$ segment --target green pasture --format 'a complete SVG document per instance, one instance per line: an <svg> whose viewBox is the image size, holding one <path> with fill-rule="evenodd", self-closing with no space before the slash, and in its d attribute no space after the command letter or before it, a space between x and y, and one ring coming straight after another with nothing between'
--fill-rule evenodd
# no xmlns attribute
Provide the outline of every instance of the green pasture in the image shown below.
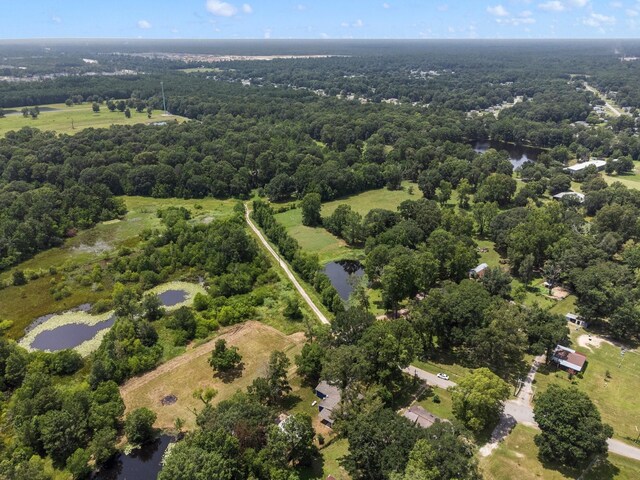
<svg viewBox="0 0 640 480"><path fill-rule="evenodd" d="M538 449L534 442L534 438L537 433L536 429L519 424L514 429L490 456L480 459L480 467L486 480L511 480L515 478L522 480L534 480L538 479L553 480L566 480L580 478L584 480L630 480L640 478L640 463L614 454L609 454L607 460L597 462L586 472L541 463L537 457Z"/></svg>
<svg viewBox="0 0 640 480"><path fill-rule="evenodd" d="M640 430L640 410L638 406L638 386L640 382L640 354L636 348L621 355L621 348L605 341L601 342L599 346L596 340L586 343L586 337L582 337L582 342L587 346L580 346L579 342L580 336L587 335L583 329L572 329L571 338L573 343L571 347L586 355L588 363L580 379L577 375L570 379L567 373L550 366L545 366L539 370L535 378L535 390L536 394L546 390L547 386L553 383L566 387L573 385L588 394L599 410L604 421L614 427L614 437L631 444L639 436L636 427Z"/></svg>
<svg viewBox="0 0 640 480"><path fill-rule="evenodd" d="M146 111L138 114L135 109L131 109L131 118L127 118L123 112L116 111L110 112L105 104L100 105L100 113L94 113L92 109L92 103L88 102L70 107L62 104L39 105L43 109L37 118L25 117L20 113L21 108L17 108L19 113L7 114L4 118L0 118L0 136L4 136L7 132L25 127L31 127L47 131L54 131L58 133L74 134L86 128L107 128L113 125L132 125L140 123L149 124L149 123L174 121L183 122L186 118L172 115L164 116L160 110L153 111L151 118L148 118Z"/></svg>
<svg viewBox="0 0 640 480"><path fill-rule="evenodd" d="M361 249L349 247L345 242L320 227L313 228L302 225L302 217L300 208L295 208L275 215L276 220L287 228L288 233L297 240L300 245L305 251L318 254L321 263L326 263L334 260L345 259L358 259L364 257ZM353 210L364 216L372 209L381 208L396 211L397 207L405 200L416 200L422 197L416 184L408 182L403 182L403 190L392 191L385 188L365 192L322 204L322 217L330 216L340 204L349 204ZM408 194L409 187L413 187L413 194Z"/></svg>

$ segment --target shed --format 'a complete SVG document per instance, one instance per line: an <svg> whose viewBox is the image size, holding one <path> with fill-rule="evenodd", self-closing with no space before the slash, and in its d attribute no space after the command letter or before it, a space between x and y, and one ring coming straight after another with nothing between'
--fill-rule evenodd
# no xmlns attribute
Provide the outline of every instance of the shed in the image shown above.
<svg viewBox="0 0 640 480"><path fill-rule="evenodd" d="M579 316L576 314L572 313L568 313L564 316L568 322L573 323L584 328L588 328L588 323Z"/></svg>
<svg viewBox="0 0 640 480"><path fill-rule="evenodd" d="M486 263L481 263L476 267L470 270L469 273L469 277L472 278L481 278L485 275L486 271L488 268L488 264Z"/></svg>
<svg viewBox="0 0 640 480"><path fill-rule="evenodd" d="M414 424L419 426L426 429L441 419L429 412L425 409L419 405L413 405L408 409L404 412L403 416Z"/></svg>

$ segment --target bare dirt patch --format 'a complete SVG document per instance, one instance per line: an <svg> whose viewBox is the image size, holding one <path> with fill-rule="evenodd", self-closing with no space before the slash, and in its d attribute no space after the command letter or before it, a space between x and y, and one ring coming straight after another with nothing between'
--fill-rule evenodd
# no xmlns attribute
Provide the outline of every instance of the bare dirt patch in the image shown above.
<svg viewBox="0 0 640 480"><path fill-rule="evenodd" d="M103 241L97 241L94 245L81 244L71 249L75 252L82 253L86 253L99 254L107 252L113 250L113 246Z"/></svg>
<svg viewBox="0 0 640 480"><path fill-rule="evenodd" d="M600 337L587 334L583 334L578 337L577 342L579 346L593 350L593 348L598 348L604 343L608 343L614 345L609 341Z"/></svg>
<svg viewBox="0 0 640 480"><path fill-rule="evenodd" d="M255 321L251 321L231 327L217 337L200 346L188 350L182 355L167 362L150 372L130 380L121 387L120 391L127 411L146 406L157 414L156 428L171 429L177 416L184 419L186 429L194 428L195 422L194 410L200 410L203 404L192 396L193 391L199 388L213 387L219 392L213 403L229 398L238 390L244 390L257 377L265 374L269 356L273 350L282 350L291 358L299 352L304 341L304 334L300 332L288 336L273 328ZM220 378L215 378L208 362L210 354L218 338L223 338L231 345L237 346L242 356L245 368L241 377L229 383L224 383ZM159 400L171 395L176 397L175 403L163 406Z"/></svg>

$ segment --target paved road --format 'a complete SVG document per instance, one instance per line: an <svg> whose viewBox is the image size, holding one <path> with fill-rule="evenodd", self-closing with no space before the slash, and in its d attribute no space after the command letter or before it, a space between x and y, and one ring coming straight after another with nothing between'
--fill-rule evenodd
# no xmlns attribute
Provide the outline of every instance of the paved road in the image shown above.
<svg viewBox="0 0 640 480"><path fill-rule="evenodd" d="M537 428L537 424L534 419L533 408L531 402L533 395L533 381L538 368L545 362L545 355L536 357L520 391L515 399L506 401L500 421L492 433L490 441L479 449L480 456L489 456L499 444L510 432L516 424L520 423ZM441 379L431 373L411 365L403 370L406 374L417 376L428 383L445 389L455 386L455 382ZM608 439L609 452L640 461L640 448L632 446L615 439Z"/></svg>
<svg viewBox="0 0 640 480"><path fill-rule="evenodd" d="M607 101L603 95L596 89L585 82L584 84L586 89L591 92L598 96L600 98L605 102L605 106L610 110L615 117L618 117L622 115L622 112L620 111Z"/></svg>
<svg viewBox="0 0 640 480"><path fill-rule="evenodd" d="M330 324L330 322L315 304L313 301L295 277L287 264L271 246L261 232L251 220L249 207L245 203L245 217L248 224L253 231L258 237L263 245L276 260L296 289L320 321L325 324Z"/></svg>
<svg viewBox="0 0 640 480"><path fill-rule="evenodd" d="M402 370L404 372L412 376L416 376L428 384L437 386L444 389L455 386L456 384L449 380L440 379L436 375L421 369L412 365Z"/></svg>
<svg viewBox="0 0 640 480"><path fill-rule="evenodd" d="M609 452L610 452L626 457L634 459L640 461L640 448L632 446L618 440L614 439L610 439L606 441L608 442Z"/></svg>

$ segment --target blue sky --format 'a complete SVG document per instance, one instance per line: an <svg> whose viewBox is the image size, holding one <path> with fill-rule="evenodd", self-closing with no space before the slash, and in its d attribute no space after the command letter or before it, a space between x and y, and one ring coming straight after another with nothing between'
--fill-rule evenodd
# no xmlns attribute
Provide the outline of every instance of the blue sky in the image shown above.
<svg viewBox="0 0 640 480"><path fill-rule="evenodd" d="M0 0L1 18L0 38L86 38L90 37L171 38L426 38L640 38L640 0L313 0L19 0Z"/></svg>

